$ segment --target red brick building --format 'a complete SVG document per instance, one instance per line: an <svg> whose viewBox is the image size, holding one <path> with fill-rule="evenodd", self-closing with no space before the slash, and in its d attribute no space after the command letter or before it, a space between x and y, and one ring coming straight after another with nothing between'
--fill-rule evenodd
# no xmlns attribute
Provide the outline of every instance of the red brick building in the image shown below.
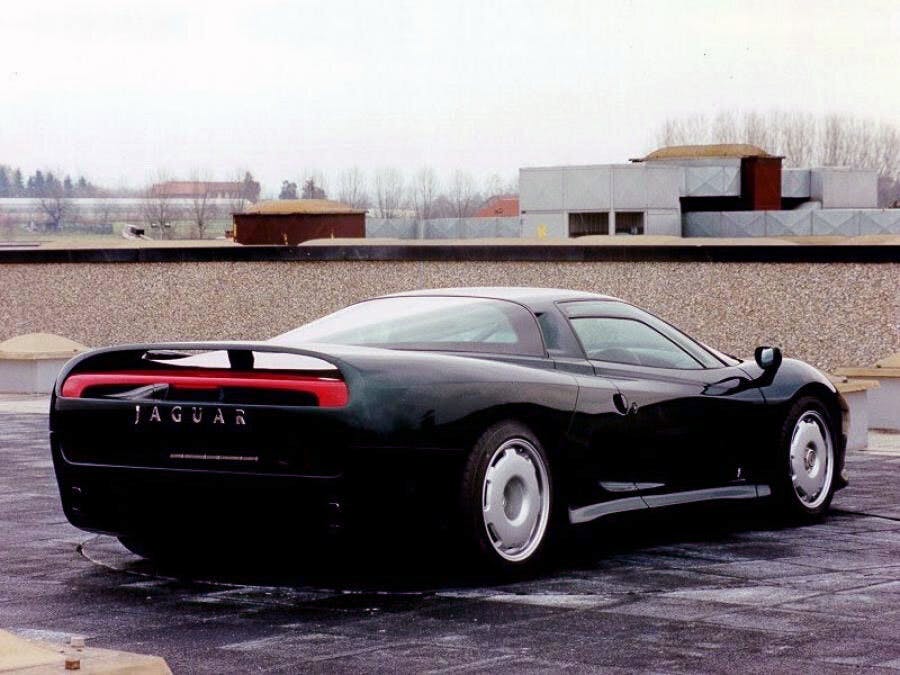
<svg viewBox="0 0 900 675"><path fill-rule="evenodd" d="M484 218L495 217L519 217L519 198L516 196L497 196L490 199L476 212L474 217Z"/></svg>

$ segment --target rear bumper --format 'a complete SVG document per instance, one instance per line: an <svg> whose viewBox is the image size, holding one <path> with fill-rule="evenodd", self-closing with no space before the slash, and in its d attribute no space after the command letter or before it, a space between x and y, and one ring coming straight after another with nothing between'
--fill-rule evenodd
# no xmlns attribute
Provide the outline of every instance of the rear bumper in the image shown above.
<svg viewBox="0 0 900 675"><path fill-rule="evenodd" d="M144 535L150 532L183 537L242 536L290 537L294 534L341 529L351 523L376 519L389 523L404 515L429 516L444 514L455 505L462 459L458 452L439 455L386 450L351 452L356 458L339 476L309 476L150 467L85 465L67 460L56 434L51 434L52 455L63 509L68 520L79 529L116 536Z"/></svg>
<svg viewBox="0 0 900 675"><path fill-rule="evenodd" d="M340 526L345 498L343 477L303 477L137 467L85 466L66 461L56 439L51 439L54 466L64 513L72 524L84 530L118 536L133 535L152 531L206 534L219 531L236 532Z"/></svg>

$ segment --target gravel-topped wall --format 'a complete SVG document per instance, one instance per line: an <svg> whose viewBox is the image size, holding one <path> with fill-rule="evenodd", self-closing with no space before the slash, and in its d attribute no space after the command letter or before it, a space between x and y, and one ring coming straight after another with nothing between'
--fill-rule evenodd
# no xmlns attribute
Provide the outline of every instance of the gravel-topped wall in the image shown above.
<svg viewBox="0 0 900 675"><path fill-rule="evenodd" d="M732 353L749 355L758 344L780 344L790 356L800 357L828 370L847 365L864 365L900 350L900 263L548 262L359 262L221 262L22 264L0 264L0 340L27 332L54 332L91 346L131 342L188 339L261 339L282 332L351 302L375 295L425 287L488 285L527 285L582 289L618 296L657 313L703 341Z"/></svg>

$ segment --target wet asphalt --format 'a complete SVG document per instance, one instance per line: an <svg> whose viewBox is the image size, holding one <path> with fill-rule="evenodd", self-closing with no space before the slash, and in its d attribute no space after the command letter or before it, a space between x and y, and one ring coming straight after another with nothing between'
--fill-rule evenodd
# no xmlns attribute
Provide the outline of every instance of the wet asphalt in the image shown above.
<svg viewBox="0 0 900 675"><path fill-rule="evenodd" d="M81 532L67 523L61 511L49 455L45 415L5 413L0 418L0 625L23 636L56 642L72 634L85 635L90 646L162 655L175 673L300 672L504 672L559 671L824 672L900 672L900 435L871 434L869 451L849 455L851 486L836 496L830 516L822 523L800 527L778 525L756 508L741 506L684 509L617 518L580 533L549 570L538 577L512 582L477 575L452 558L382 550L351 542L289 555L243 541L234 542L235 558L182 567L157 567L130 554L113 539ZM429 541L429 531L409 532L408 542Z"/></svg>

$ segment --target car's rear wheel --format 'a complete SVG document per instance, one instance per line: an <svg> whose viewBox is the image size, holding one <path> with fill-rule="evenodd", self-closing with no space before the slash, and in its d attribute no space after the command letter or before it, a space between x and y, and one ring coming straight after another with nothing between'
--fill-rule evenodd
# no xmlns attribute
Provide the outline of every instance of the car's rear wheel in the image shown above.
<svg viewBox="0 0 900 675"><path fill-rule="evenodd" d="M806 519L818 518L827 511L834 493L835 485L836 453L834 427L830 413L819 399L812 397L802 397L793 404L782 426L778 451L777 474L774 489L775 494L787 517Z"/></svg>
<svg viewBox="0 0 900 675"><path fill-rule="evenodd" d="M479 438L468 459L463 480L462 505L468 537L478 557L496 569L507 572L532 570L544 557L552 523L554 495L549 461L541 443L531 431L518 422L503 422L490 428Z"/></svg>

